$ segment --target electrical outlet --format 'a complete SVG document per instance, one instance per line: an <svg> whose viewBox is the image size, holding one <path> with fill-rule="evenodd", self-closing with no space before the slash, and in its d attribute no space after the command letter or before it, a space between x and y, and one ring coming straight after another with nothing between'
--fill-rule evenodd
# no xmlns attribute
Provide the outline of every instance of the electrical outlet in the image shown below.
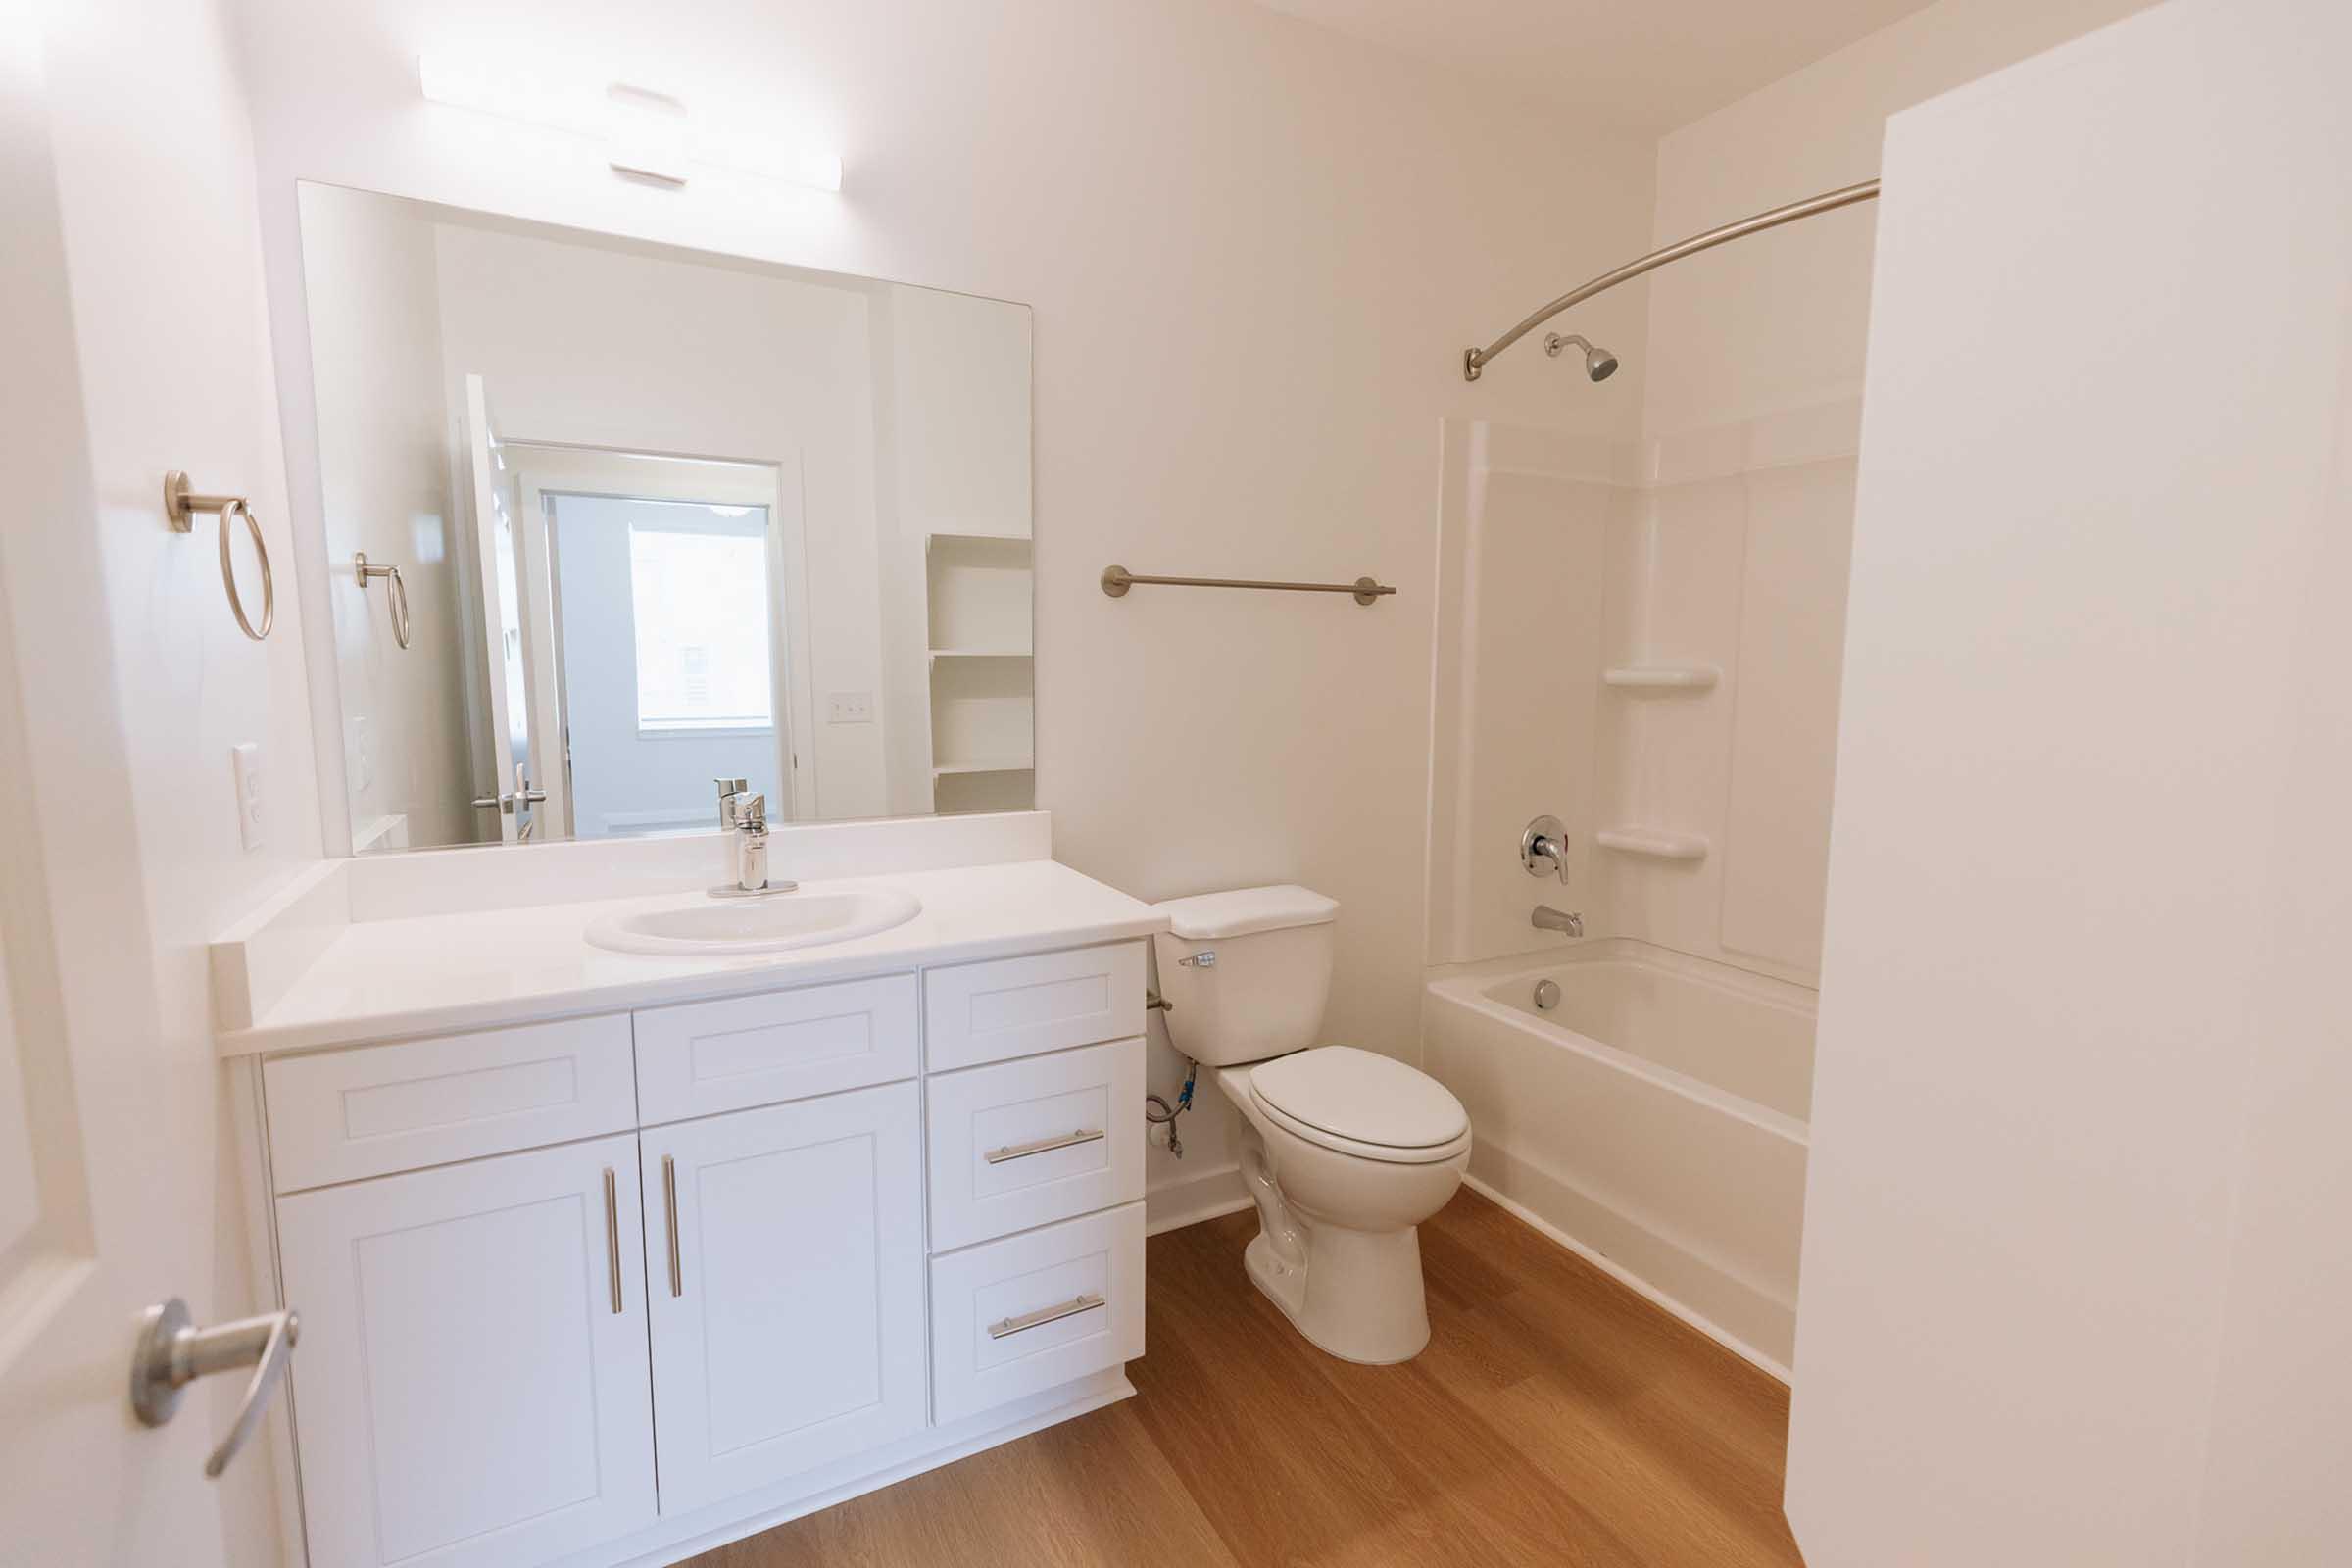
<svg viewBox="0 0 2352 1568"><path fill-rule="evenodd" d="M849 693L833 693L829 695L828 722L835 724L870 723L873 717L871 694L862 692Z"/></svg>
<svg viewBox="0 0 2352 1568"><path fill-rule="evenodd" d="M239 835L242 849L250 854L263 847L263 785L262 752L259 743L247 742L232 746L232 766L239 818Z"/></svg>

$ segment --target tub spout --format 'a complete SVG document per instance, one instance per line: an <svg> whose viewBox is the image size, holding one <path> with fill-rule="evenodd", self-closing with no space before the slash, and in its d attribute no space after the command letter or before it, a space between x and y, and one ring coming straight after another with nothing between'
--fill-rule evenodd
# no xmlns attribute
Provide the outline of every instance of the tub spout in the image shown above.
<svg viewBox="0 0 2352 1568"><path fill-rule="evenodd" d="M1538 929L1558 931L1572 938L1583 938L1584 929L1581 913L1559 911L1548 906L1539 905L1532 913L1531 924Z"/></svg>

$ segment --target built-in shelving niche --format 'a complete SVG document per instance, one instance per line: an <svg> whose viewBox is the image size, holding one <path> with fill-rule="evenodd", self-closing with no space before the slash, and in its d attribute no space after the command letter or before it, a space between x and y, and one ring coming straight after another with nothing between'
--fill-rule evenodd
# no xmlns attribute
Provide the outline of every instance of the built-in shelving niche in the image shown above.
<svg viewBox="0 0 2352 1568"><path fill-rule="evenodd" d="M926 555L933 807L941 813L1020 809L1034 805L1034 663L1032 655L1033 551L1030 539L936 532L928 537Z"/></svg>

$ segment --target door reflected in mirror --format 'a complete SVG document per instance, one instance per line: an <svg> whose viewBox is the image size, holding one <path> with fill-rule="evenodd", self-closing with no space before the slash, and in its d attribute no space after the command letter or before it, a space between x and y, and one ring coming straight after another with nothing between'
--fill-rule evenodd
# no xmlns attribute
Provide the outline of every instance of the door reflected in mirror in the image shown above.
<svg viewBox="0 0 2352 1568"><path fill-rule="evenodd" d="M1034 797L1029 311L1020 305L646 244L308 183L299 190L320 480L309 519L328 566L343 741L340 765L354 851L704 831L718 825L716 779L745 779L776 822L1028 808ZM409 647L396 641L383 595L352 569L356 555L401 568L412 612Z"/></svg>

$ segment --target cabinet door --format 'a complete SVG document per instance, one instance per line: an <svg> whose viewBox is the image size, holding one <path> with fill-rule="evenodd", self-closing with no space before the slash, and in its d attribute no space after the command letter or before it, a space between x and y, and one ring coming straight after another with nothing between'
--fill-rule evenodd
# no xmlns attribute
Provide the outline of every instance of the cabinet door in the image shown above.
<svg viewBox="0 0 2352 1568"><path fill-rule="evenodd" d="M302 1310L301 1343L292 1375L310 1559L314 1564L520 1568L632 1532L656 1519L636 1140L627 1135L289 1196L277 1203L286 1298Z"/></svg>
<svg viewBox="0 0 2352 1568"><path fill-rule="evenodd" d="M926 1424L919 1090L907 1083L718 1116L642 1133L661 1509L673 1516L908 1435Z"/></svg>

